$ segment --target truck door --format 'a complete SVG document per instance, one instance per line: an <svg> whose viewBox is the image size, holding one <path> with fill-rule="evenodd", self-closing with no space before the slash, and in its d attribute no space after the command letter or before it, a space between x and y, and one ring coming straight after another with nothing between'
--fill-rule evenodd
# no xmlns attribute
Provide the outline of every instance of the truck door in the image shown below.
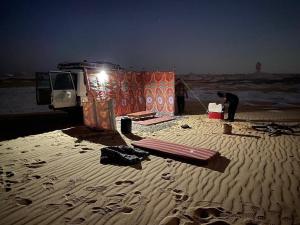
<svg viewBox="0 0 300 225"><path fill-rule="evenodd" d="M50 77L48 72L38 72L35 74L36 80L36 100L38 105L47 105L51 104L51 90Z"/></svg>
<svg viewBox="0 0 300 225"><path fill-rule="evenodd" d="M50 78L52 90L52 104L54 108L60 108L75 107L76 105L76 92L73 81L72 76L70 72L55 71L55 72L52 71L48 74L50 74Z"/></svg>

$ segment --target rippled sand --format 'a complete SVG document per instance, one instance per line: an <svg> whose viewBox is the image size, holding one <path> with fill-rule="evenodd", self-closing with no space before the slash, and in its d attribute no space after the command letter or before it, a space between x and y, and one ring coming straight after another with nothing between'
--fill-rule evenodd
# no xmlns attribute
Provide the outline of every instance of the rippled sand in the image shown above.
<svg viewBox="0 0 300 225"><path fill-rule="evenodd" d="M209 120L206 115L195 115L179 118L160 129L133 129L133 135L114 134L110 132L96 132L80 127L24 137L0 142L0 185L0 224L87 224L130 225L163 224L167 225L180 224L300 224L300 138L299 134L271 137L267 134L250 129L254 122L284 121L285 124L300 124L300 111L272 111L238 113L237 122L233 123L233 135L223 135L223 122L216 120ZM218 151L221 156L207 163L195 164L177 159L152 155L138 166L123 166L103 165L99 163L101 146L127 144L142 137L150 137L190 146L208 148ZM181 129L182 124L188 124L192 129Z"/></svg>

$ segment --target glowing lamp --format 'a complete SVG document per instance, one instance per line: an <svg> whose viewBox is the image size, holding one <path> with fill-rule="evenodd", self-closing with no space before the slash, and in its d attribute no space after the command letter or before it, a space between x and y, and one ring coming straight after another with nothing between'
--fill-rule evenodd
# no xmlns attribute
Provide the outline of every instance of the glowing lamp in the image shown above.
<svg viewBox="0 0 300 225"><path fill-rule="evenodd" d="M97 74L97 78L100 84L105 84L108 80L108 73L107 75L106 71L102 70L101 72Z"/></svg>

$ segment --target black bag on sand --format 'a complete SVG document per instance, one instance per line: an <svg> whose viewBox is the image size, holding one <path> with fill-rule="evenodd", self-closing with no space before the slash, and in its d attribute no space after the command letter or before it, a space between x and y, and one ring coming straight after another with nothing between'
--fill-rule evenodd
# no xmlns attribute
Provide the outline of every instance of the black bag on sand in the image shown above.
<svg viewBox="0 0 300 225"><path fill-rule="evenodd" d="M101 154L100 163L105 164L125 165L133 165L141 162L142 160L142 158L134 155L125 154L115 150L109 147L103 147L105 148L101 148Z"/></svg>
<svg viewBox="0 0 300 225"><path fill-rule="evenodd" d="M149 157L149 152L143 150L138 148L134 148L123 145L119 145L121 146L112 146L108 147L110 148L117 151L125 154L133 155L143 158L141 159L145 159L148 155Z"/></svg>

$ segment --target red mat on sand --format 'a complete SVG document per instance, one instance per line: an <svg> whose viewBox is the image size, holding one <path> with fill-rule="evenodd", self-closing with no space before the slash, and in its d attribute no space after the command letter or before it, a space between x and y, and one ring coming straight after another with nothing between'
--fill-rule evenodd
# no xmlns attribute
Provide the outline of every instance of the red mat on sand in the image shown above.
<svg viewBox="0 0 300 225"><path fill-rule="evenodd" d="M139 141L136 141L132 143L133 146L138 147L144 148L150 150L167 153L170 154L177 156L205 161L210 159L215 156L220 154L218 152L208 149L201 148L197 148L189 147L184 145L176 144L168 142L155 139L146 138Z"/></svg>
<svg viewBox="0 0 300 225"><path fill-rule="evenodd" d="M139 111L141 112L137 112L128 114L126 115L131 118L136 119L147 117L151 117L155 116L156 112L146 111Z"/></svg>
<svg viewBox="0 0 300 225"><path fill-rule="evenodd" d="M145 125L146 126L160 123L165 122L172 120L176 119L175 118L171 116L162 116L162 117L150 119L145 120L141 121L136 121L134 122L141 125Z"/></svg>

